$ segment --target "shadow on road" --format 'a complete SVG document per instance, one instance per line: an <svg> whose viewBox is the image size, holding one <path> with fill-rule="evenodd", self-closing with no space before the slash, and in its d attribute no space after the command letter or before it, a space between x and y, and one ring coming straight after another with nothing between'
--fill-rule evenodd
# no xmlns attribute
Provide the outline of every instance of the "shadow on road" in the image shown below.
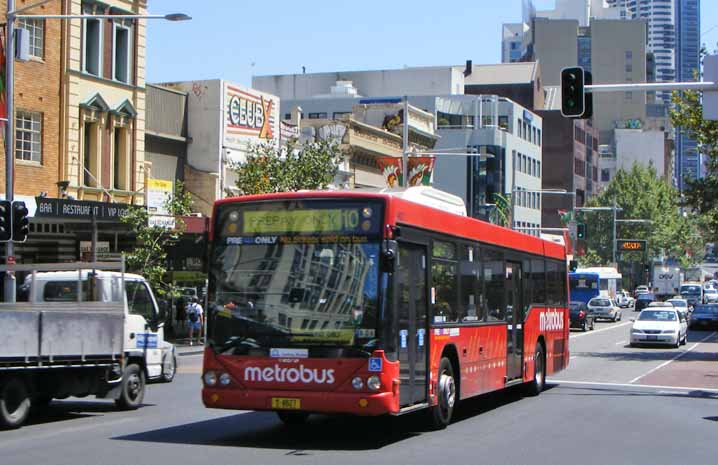
<svg viewBox="0 0 718 465"><path fill-rule="evenodd" d="M590 396L633 397L655 397L711 399L718 399L718 393L705 391L698 389L687 391L678 391L673 392L668 390L646 390L638 386L634 389L627 387L616 388L596 386L585 386L565 385L561 386L561 382L555 382L552 387L562 387L560 394L561 396Z"/></svg>
<svg viewBox="0 0 718 465"><path fill-rule="evenodd" d="M422 434L431 430L426 410L398 417L359 417L348 415L312 415L306 425L299 427L290 427L283 425L273 412L255 412L240 414L113 438L114 440L203 445L289 450L288 455L311 455L311 451L339 450L344 451L375 450ZM453 423L469 420L476 416L520 400L522 395L519 389L510 389L505 391L489 394L461 402Z"/></svg>
<svg viewBox="0 0 718 465"><path fill-rule="evenodd" d="M49 406L41 410L39 409L32 411L28 425L38 425L97 416L101 416L107 413L119 411L112 401L100 401L92 400L88 401L74 400L64 401L57 400L52 402ZM151 404L145 404L145 408L153 405Z"/></svg>
<svg viewBox="0 0 718 465"><path fill-rule="evenodd" d="M709 417L704 417L705 420L714 421L714 422L718 422L718 416L711 416Z"/></svg>

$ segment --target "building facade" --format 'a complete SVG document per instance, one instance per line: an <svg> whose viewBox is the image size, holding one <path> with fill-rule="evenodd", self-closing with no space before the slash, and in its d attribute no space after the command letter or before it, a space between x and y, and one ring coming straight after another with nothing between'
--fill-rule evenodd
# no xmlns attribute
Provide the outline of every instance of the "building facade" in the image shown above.
<svg viewBox="0 0 718 465"><path fill-rule="evenodd" d="M145 205L146 185L151 176L150 168L145 159L145 20L74 19L68 21L64 39L64 69L61 92L63 98L61 148L64 158L60 168L60 179L66 183L65 194L79 200ZM71 15L92 14L146 14L146 0L108 0L102 3L90 0L66 2L66 13Z"/></svg>

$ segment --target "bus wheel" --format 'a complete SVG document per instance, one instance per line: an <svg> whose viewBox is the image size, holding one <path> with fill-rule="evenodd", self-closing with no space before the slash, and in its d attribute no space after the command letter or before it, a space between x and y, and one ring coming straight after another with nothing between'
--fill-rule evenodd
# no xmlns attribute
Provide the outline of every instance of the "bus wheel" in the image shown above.
<svg viewBox="0 0 718 465"><path fill-rule="evenodd" d="M14 377L7 380L4 384L0 385L0 428L14 429L19 428L24 424L30 414L31 406L31 399L29 393L28 388L23 380Z"/></svg>
<svg viewBox="0 0 718 465"><path fill-rule="evenodd" d="M439 370L437 396L438 394L438 403L432 408L433 426L437 429L445 429L450 423L456 401L456 385L454 377L452 364L448 358L445 357L440 360Z"/></svg>
<svg viewBox="0 0 718 465"><path fill-rule="evenodd" d="M529 395L534 396L538 395L544 389L545 379L545 356L543 346L539 343L538 343L535 350L534 365L534 375L533 380L528 383L526 391Z"/></svg>
<svg viewBox="0 0 718 465"><path fill-rule="evenodd" d="M281 411L277 411L276 413L280 420L286 425L291 426L302 425L308 420L309 414L305 412L295 412Z"/></svg>

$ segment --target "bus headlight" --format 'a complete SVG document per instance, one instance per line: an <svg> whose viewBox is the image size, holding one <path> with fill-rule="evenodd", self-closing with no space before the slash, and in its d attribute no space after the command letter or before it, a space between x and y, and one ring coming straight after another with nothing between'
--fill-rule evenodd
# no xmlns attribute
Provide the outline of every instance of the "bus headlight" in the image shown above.
<svg viewBox="0 0 718 465"><path fill-rule="evenodd" d="M381 386L381 380L378 376L374 375L375 376L370 376L367 381L367 386L370 390L375 391L376 391L380 390Z"/></svg>
<svg viewBox="0 0 718 465"><path fill-rule="evenodd" d="M362 378L358 377L354 377L352 380L352 385L354 389L358 390L362 389L364 384Z"/></svg>
<svg viewBox="0 0 718 465"><path fill-rule="evenodd" d="M213 371L208 371L204 374L203 379L206 385L211 386L215 386L217 383L217 374Z"/></svg>
<svg viewBox="0 0 718 465"><path fill-rule="evenodd" d="M222 373L219 378L219 384L223 386L228 386L230 383L231 385L231 378L229 374L227 373Z"/></svg>

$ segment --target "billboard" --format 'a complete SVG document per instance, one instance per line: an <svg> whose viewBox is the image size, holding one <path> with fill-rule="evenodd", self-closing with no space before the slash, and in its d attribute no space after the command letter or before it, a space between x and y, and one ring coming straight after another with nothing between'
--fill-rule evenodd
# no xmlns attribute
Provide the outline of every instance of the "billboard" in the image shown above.
<svg viewBox="0 0 718 465"><path fill-rule="evenodd" d="M238 85L224 82L224 146L232 149L245 150L248 145L268 143L278 146L281 131L280 127L279 104L279 98L275 96Z"/></svg>

